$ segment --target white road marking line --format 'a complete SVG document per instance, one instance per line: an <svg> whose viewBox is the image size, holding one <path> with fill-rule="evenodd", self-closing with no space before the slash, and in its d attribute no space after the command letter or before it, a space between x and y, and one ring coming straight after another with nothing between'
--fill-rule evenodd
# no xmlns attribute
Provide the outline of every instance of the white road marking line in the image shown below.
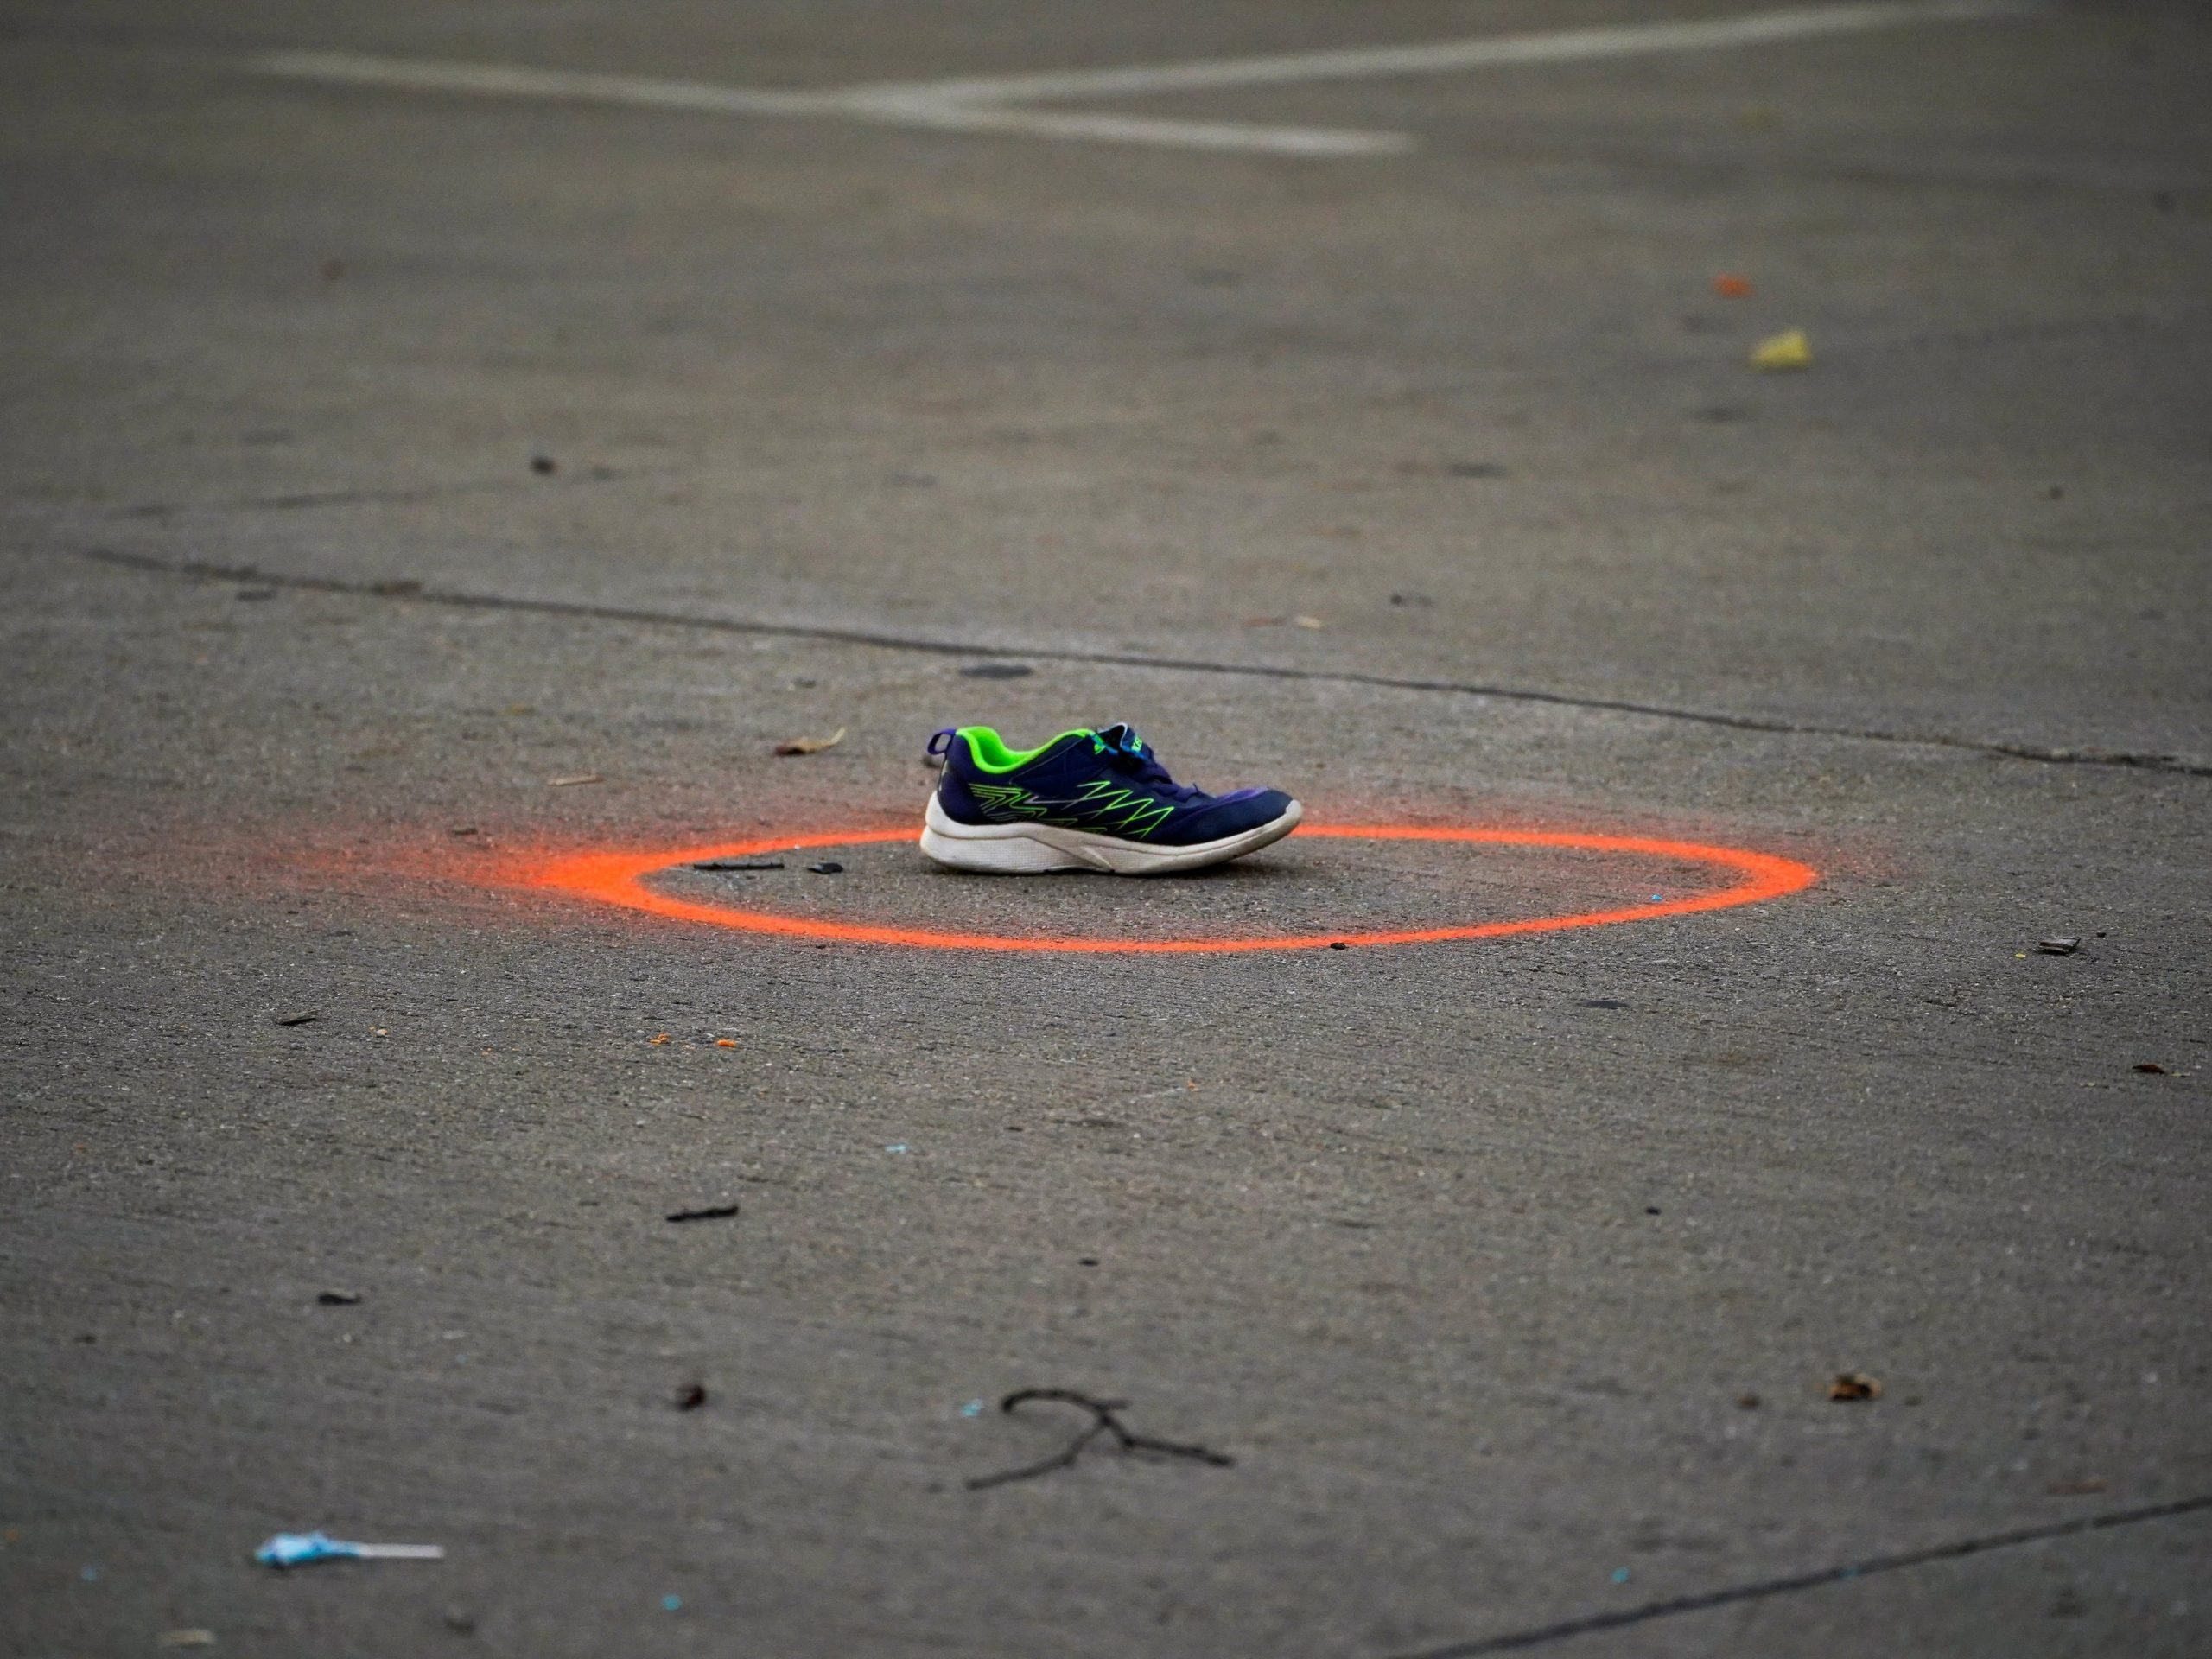
<svg viewBox="0 0 2212 1659"><path fill-rule="evenodd" d="M746 116L838 117L877 124L976 133L1016 133L1207 149L1331 156L1396 153L1414 147L1411 137L1399 134L1275 127L1031 111L959 103L930 95L925 89L887 86L810 93L739 88L620 75L380 57L347 53L287 50L256 55L246 67L257 73L288 79L401 90L610 104L690 112Z"/></svg>
<svg viewBox="0 0 2212 1659"><path fill-rule="evenodd" d="M378 57L346 53L287 50L262 54L247 61L252 72L288 79L414 91L601 103L691 112L747 116L837 117L876 124L962 132L1021 134L1205 149L1320 156L1351 156L1403 152L1415 141L1405 134L1250 125L1026 110L982 103L969 105L933 96L924 87L877 86L810 93L739 88L619 75Z"/></svg>
<svg viewBox="0 0 2212 1659"><path fill-rule="evenodd" d="M1693 22L1618 26L1168 65L849 86L816 92L742 88L632 76L302 50L267 52L247 60L251 71L289 79L408 90L613 104L683 111L742 116L829 117L939 130L1011 134L1215 150L1328 157L1402 153L1417 146L1410 134L1188 121L1022 108L1053 99L1178 92L1350 79L1446 73L1489 67L1582 61L1655 54L1724 49L1922 24L1988 21L2046 10L2046 0L1883 0L1792 9Z"/></svg>
<svg viewBox="0 0 2212 1659"><path fill-rule="evenodd" d="M839 96L746 89L630 76L374 56L340 52L286 50L264 53L249 60L248 67L257 73L289 79L407 90L618 104L688 111L741 115L799 115L845 112L846 104Z"/></svg>
<svg viewBox="0 0 2212 1659"><path fill-rule="evenodd" d="M1393 132L1275 127L1249 124L1174 120L967 104L904 94L885 97L871 94L855 96L837 111L858 119L953 131L1014 134L1192 149L1314 156L1351 156L1402 153L1417 146L1411 135Z"/></svg>
<svg viewBox="0 0 2212 1659"><path fill-rule="evenodd" d="M1336 79L1443 73L1498 66L1569 62L1656 54L1724 49L1923 24L1986 21L2048 10L2035 0L1887 0L1880 3L1851 3L1803 7L1700 21L1604 27L1464 39L1403 46L1348 48L1254 58L866 86L851 89L859 93L912 94L963 103L1002 103L1185 92Z"/></svg>

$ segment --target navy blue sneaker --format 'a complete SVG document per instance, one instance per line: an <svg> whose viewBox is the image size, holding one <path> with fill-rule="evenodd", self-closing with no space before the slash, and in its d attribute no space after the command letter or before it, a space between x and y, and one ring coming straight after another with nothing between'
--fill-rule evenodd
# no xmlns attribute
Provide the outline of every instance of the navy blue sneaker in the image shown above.
<svg viewBox="0 0 2212 1659"><path fill-rule="evenodd" d="M1123 874L1150 874L1187 870L1228 861L1265 847L1289 834L1303 816L1300 804L1279 790L1245 789L1217 798L1174 781L1132 727L1118 723L1103 728L1065 731L1032 751L1012 751L994 729L975 726L940 730L931 738L929 753L945 756L941 779L926 810L920 849L938 863L964 870L1008 873L1093 869Z"/></svg>

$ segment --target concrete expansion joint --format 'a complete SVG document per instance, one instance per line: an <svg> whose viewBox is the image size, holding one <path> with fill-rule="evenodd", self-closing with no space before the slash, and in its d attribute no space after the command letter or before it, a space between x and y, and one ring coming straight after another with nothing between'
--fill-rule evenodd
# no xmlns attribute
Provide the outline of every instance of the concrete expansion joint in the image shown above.
<svg viewBox="0 0 2212 1659"><path fill-rule="evenodd" d="M1589 1634L1649 1623L1662 1618L1827 1586L1900 1570L1959 1560L1994 1551L2187 1516L2212 1509L2212 1494L1974 1537L1820 1569L1562 1621L1553 1624L1398 1656L1396 1659L1481 1659L1482 1656L1526 1650Z"/></svg>
<svg viewBox="0 0 2212 1659"><path fill-rule="evenodd" d="M633 607L436 589L410 581L361 581L273 573L255 567L168 559L111 548L77 546L60 550L69 556L147 574L409 602L763 637L787 638L870 648L976 658L1007 658L1374 688L1544 704L1758 732L1954 749L2047 765L2126 769L2212 779L2212 762L2169 753L2013 742L1938 733L1916 733L1770 718L1529 688L1278 664L1227 662L1140 653L937 639L859 629L690 614Z"/></svg>

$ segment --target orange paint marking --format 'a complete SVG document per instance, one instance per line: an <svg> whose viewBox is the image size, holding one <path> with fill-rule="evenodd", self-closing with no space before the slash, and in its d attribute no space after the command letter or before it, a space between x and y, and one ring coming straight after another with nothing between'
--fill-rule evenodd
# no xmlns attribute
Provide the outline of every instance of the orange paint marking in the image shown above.
<svg viewBox="0 0 2212 1659"><path fill-rule="evenodd" d="M671 919L791 938L937 949L1108 954L1215 954L1349 946L1359 947L1487 939L1658 919L1758 903L1802 891L1820 879L1813 867L1777 855L1720 845L1630 836L1462 827L1377 825L1305 825L1300 837L1446 842L1567 849L1694 862L1735 874L1733 885L1694 897L1618 908L1414 930L1210 938L1131 939L976 933L823 920L684 899L652 889L645 878L679 866L804 849L910 841L916 832L906 827L764 837L702 847L575 854L533 862L512 872L516 884Z"/></svg>

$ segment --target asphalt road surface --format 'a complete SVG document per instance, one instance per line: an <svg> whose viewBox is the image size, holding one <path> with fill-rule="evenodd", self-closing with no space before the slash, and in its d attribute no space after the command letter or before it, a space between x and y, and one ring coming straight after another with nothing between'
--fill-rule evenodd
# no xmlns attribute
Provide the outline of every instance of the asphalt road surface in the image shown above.
<svg viewBox="0 0 2212 1659"><path fill-rule="evenodd" d="M2212 24L2184 6L1830 6L1763 15L1753 0L611 4L16 0L0 33L0 1654L133 1655L209 1633L219 1655L1054 1656L2200 1655L2212 1649ZM1122 718L1202 785L1279 784L1323 827L1484 832L1480 839L1301 834L1240 867L1154 883L937 873L912 849L933 728L986 721L1018 739ZM1226 1463L1092 1440L1072 1464L995 1484L1094 1424L1027 1387L1124 1401L1117 1423ZM445 1560L257 1567L265 1536L442 1544ZM1395 944L1388 936L1599 915L1605 923ZM1796 328L1813 366L1755 372L1753 346ZM555 879L597 853L644 873L627 887ZM1094 949L944 948L931 932Z"/></svg>

